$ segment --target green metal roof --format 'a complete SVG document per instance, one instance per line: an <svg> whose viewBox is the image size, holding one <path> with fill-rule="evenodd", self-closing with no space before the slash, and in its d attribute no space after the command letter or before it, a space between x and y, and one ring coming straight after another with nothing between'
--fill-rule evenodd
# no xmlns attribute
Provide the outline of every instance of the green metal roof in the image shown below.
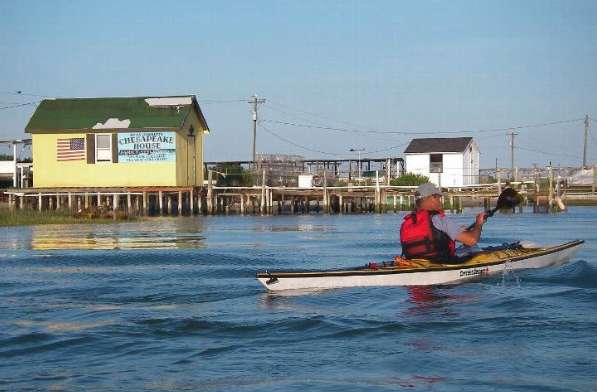
<svg viewBox="0 0 597 392"><path fill-rule="evenodd" d="M196 113L203 128L202 131L209 132L207 124L198 104L195 96L181 96L177 97L137 97L101 98L46 99L40 103L30 120L25 130L30 133L40 133L52 131L84 130L97 128L97 123L104 124L110 119L110 123L124 122L131 121L126 125L98 128L102 129L118 129L129 128L133 129L154 128L178 128L182 127L187 116L192 110Z"/></svg>

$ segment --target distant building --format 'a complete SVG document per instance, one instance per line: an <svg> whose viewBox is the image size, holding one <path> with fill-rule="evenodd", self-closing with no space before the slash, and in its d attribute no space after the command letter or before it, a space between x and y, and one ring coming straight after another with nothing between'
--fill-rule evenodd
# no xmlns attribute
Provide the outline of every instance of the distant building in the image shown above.
<svg viewBox="0 0 597 392"><path fill-rule="evenodd" d="M270 186L297 186L299 175L305 171L304 157L296 155L276 154L257 154L254 176L259 184L261 180L262 172L265 171L266 184Z"/></svg>
<svg viewBox="0 0 597 392"><path fill-rule="evenodd" d="M23 151L23 147L29 147L31 144L31 139L18 139L16 140L0 140L0 146L7 145L12 148L12 155L4 154L0 154L0 188L12 185L12 187L19 188L29 186L31 182L31 164L29 159L19 158L19 155L17 151L17 146L21 146L21 154Z"/></svg>
<svg viewBox="0 0 597 392"><path fill-rule="evenodd" d="M167 97L91 98L61 99L48 99L41 102L26 127L26 132L32 133L32 155L35 173L33 187L108 187L131 186L202 186L204 177L203 166L203 136L210 131L195 96Z"/></svg>
<svg viewBox="0 0 597 392"><path fill-rule="evenodd" d="M406 172L423 175L429 177L430 181L439 186L454 187L475 184L479 183L479 164L480 150L472 137L461 137L457 138L425 138L413 139L404 152Z"/></svg>

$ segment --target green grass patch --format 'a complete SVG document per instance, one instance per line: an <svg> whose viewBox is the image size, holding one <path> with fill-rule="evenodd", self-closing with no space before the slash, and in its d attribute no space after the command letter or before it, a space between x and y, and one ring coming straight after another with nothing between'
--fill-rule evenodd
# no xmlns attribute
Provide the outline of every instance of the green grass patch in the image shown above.
<svg viewBox="0 0 597 392"><path fill-rule="evenodd" d="M100 217L88 214L88 215L81 214L77 216L72 212L67 210L50 210L38 211L29 209L23 210L10 210L7 208L0 208L0 226L21 226L30 225L53 224L68 224L91 223L96 223L100 224L111 223L122 221L136 220L136 217L132 218L128 216L117 214L116 218L112 217Z"/></svg>

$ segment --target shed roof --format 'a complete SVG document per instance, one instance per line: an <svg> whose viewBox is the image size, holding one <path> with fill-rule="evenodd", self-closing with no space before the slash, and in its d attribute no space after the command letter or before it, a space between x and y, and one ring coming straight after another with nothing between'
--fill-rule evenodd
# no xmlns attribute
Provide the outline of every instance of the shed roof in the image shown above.
<svg viewBox="0 0 597 392"><path fill-rule="evenodd" d="M404 153L418 153L441 152L463 152L472 140L472 137L459 137L457 138L422 138L412 139Z"/></svg>
<svg viewBox="0 0 597 392"><path fill-rule="evenodd" d="M139 129L172 128L177 129L181 128L190 112L194 111L198 117L204 132L209 132L208 126L194 95L187 96L163 97L130 97L49 99L43 100L37 108L26 127L26 132L37 133L56 131L74 131L94 129Z"/></svg>

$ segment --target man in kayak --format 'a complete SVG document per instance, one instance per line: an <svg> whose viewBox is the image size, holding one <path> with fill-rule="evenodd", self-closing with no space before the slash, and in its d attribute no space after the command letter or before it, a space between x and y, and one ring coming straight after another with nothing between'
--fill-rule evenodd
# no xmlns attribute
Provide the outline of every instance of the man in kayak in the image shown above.
<svg viewBox="0 0 597 392"><path fill-rule="evenodd" d="M400 240L404 257L408 259L417 258L423 258L438 262L458 262L462 260L457 257L455 241L457 241L469 247L476 245L480 238L483 225L485 221L485 212L479 213L476 217L476 223L469 231L444 215L441 202L441 190L430 183L419 185L416 191L416 210L405 217L400 229Z"/></svg>

